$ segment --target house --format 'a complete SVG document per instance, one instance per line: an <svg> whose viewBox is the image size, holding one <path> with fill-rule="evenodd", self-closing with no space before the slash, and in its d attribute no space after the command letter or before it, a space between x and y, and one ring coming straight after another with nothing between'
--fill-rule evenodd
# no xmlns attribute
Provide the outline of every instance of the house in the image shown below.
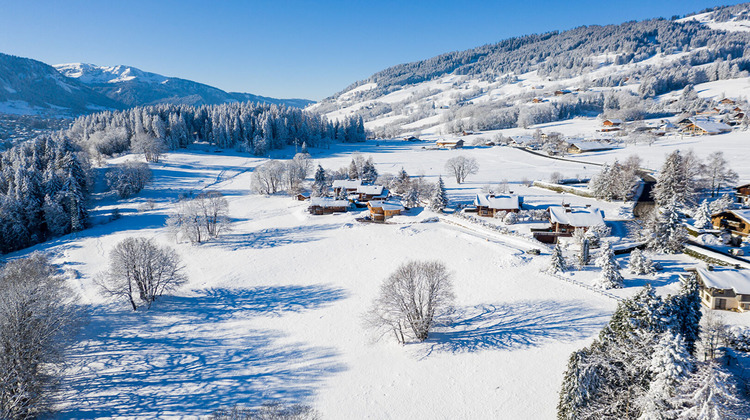
<svg viewBox="0 0 750 420"><path fill-rule="evenodd" d="M362 202L366 202L372 200L384 200L388 197L389 191L381 185L360 185L355 192L358 196L358 200Z"/></svg>
<svg viewBox="0 0 750 420"><path fill-rule="evenodd" d="M542 98L536 97L534 98L533 98L531 102L534 103L542 103L546 101Z"/></svg>
<svg viewBox="0 0 750 420"><path fill-rule="evenodd" d="M733 234L739 236L750 236L750 210L726 210L712 215L711 218L712 224L715 229L729 230Z"/></svg>
<svg viewBox="0 0 750 420"><path fill-rule="evenodd" d="M571 90L566 89L562 89L554 92L555 97L556 96L560 96L573 93L571 91Z"/></svg>
<svg viewBox="0 0 750 420"><path fill-rule="evenodd" d="M731 126L721 122L705 118L699 118L695 117L693 118L688 118L689 122L682 127L682 132L693 135L713 135L730 132L732 131Z"/></svg>
<svg viewBox="0 0 750 420"><path fill-rule="evenodd" d="M615 148L614 145L604 142L587 140L567 140L568 145L567 150L568 153L577 154L588 152L607 150L611 150Z"/></svg>
<svg viewBox="0 0 750 420"><path fill-rule="evenodd" d="M358 188L362 185L362 180L334 180L332 186L333 190L336 195L340 194L342 187L347 193L347 194L356 192Z"/></svg>
<svg viewBox="0 0 750 420"><path fill-rule="evenodd" d="M296 200L299 201L305 201L309 199L310 197L310 193L298 193L295 197Z"/></svg>
<svg viewBox="0 0 750 420"><path fill-rule="evenodd" d="M367 203L371 219L375 221L383 222L389 218L401 214L401 212L405 210L404 206L400 203L395 201L372 200Z"/></svg>
<svg viewBox="0 0 750 420"><path fill-rule="evenodd" d="M460 139L456 140L447 140L444 139L436 141L436 147L443 149L453 149L462 148L464 144L464 141Z"/></svg>
<svg viewBox="0 0 750 420"><path fill-rule="evenodd" d="M587 230L594 226L605 224L601 210L591 207L570 207L570 205L565 205L561 206L550 206L548 209L550 217L551 229L560 236L571 236L576 228L580 228Z"/></svg>
<svg viewBox="0 0 750 420"><path fill-rule="evenodd" d="M602 126L607 127L616 127L622 125L623 121L619 119L607 119L603 121Z"/></svg>
<svg viewBox="0 0 750 420"><path fill-rule="evenodd" d="M307 211L314 215L319 215L330 214L338 212L346 212L350 206L350 202L346 200L337 200L326 197L315 197L310 199L310 204Z"/></svg>
<svg viewBox="0 0 750 420"><path fill-rule="evenodd" d="M750 310L750 270L742 270L723 268L708 267L708 268L699 267L690 271L694 271L697 275L702 287L700 294L702 303L710 309L729 310L737 310L741 312Z"/></svg>
<svg viewBox="0 0 750 420"><path fill-rule="evenodd" d="M406 136L408 137L404 137L404 141L408 141L412 142L419 141L419 138L414 136Z"/></svg>
<svg viewBox="0 0 750 420"><path fill-rule="evenodd" d="M476 195L474 202L479 216L494 217L497 212L518 212L521 206L522 200L518 195L512 194L504 194L500 195L491 194L487 195Z"/></svg>
<svg viewBox="0 0 750 420"><path fill-rule="evenodd" d="M737 200L740 204L745 205L750 204L750 184L746 184L735 187Z"/></svg>
<svg viewBox="0 0 750 420"><path fill-rule="evenodd" d="M734 106L736 104L735 101L732 100L728 98L725 98L718 102L720 103L718 104L730 106Z"/></svg>
<svg viewBox="0 0 750 420"><path fill-rule="evenodd" d="M537 148L540 141L536 137L525 135L520 136L512 136L511 139L513 143L517 146L522 147Z"/></svg>

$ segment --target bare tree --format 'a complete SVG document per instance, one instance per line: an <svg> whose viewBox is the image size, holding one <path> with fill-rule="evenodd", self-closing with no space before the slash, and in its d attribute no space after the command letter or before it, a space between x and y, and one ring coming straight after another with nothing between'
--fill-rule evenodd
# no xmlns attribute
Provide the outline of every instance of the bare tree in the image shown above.
<svg viewBox="0 0 750 420"><path fill-rule="evenodd" d="M198 195L193 199L186 199L179 202L176 207L176 211L167 219L167 226L177 241L185 239L193 243L200 243L210 239L219 237L222 233L229 229L228 204L223 195L217 191L207 191Z"/></svg>
<svg viewBox="0 0 750 420"><path fill-rule="evenodd" d="M475 158L467 158L463 156L458 156L452 158L447 161L445 167L449 172L453 174L458 184L462 183L468 175L478 173L479 166Z"/></svg>
<svg viewBox="0 0 750 420"><path fill-rule="evenodd" d="M413 338L421 342L428 338L429 333L436 323L444 319L452 312L454 297L451 277L443 263L436 261L409 261L399 267L385 280L380 289L380 293L373 306L366 316L365 321L368 325L384 333L393 332L399 343L405 344L407 337Z"/></svg>
<svg viewBox="0 0 750 420"><path fill-rule="evenodd" d="M141 191L151 178L152 172L146 163L133 161L129 161L112 168L106 175L107 183L110 189L116 192L120 198L127 198Z"/></svg>
<svg viewBox="0 0 750 420"><path fill-rule="evenodd" d="M127 299L135 311L139 305L145 305L148 309L154 301L164 293L173 290L187 281L182 272L183 268L179 256L172 248L159 246L151 239L130 237L123 240L110 252L109 270L99 277L98 282L105 294Z"/></svg>
<svg viewBox="0 0 750 420"><path fill-rule="evenodd" d="M299 193L302 189L302 183L308 175L312 167L312 163L309 158L309 155L305 153L299 153L294 156L294 158L286 163L286 167L284 173L284 182L286 185L287 192L291 195Z"/></svg>
<svg viewBox="0 0 750 420"><path fill-rule="evenodd" d="M286 405L278 403L267 403L256 409L251 409L240 406L235 406L229 409L220 409L214 412L209 418L209 420L320 420L320 414L310 406L297 404L291 405Z"/></svg>
<svg viewBox="0 0 750 420"><path fill-rule="evenodd" d="M723 152L717 151L712 153L708 156L706 165L704 167L707 186L710 190L712 197L716 196L724 186L735 184L738 179L738 174L728 167L728 163L724 157Z"/></svg>
<svg viewBox="0 0 750 420"><path fill-rule="evenodd" d="M258 193L267 195L274 194L280 190L282 186L286 167L280 161L270 160L269 161L255 168L251 177L251 184L253 189Z"/></svg>
<svg viewBox="0 0 750 420"><path fill-rule="evenodd" d="M55 273L55 269L43 254L35 253L28 257L7 263L0 272L0 419L23 419L32 418L49 408L57 380L55 373L57 365L63 361L63 351L70 342L77 321L80 317L74 302L75 295Z"/></svg>
<svg viewBox="0 0 750 420"><path fill-rule="evenodd" d="M158 163L162 154L166 151L166 145L162 139L158 139L148 134L142 133L136 133L131 140L131 150L135 153L139 153L143 154L146 161L151 162Z"/></svg>

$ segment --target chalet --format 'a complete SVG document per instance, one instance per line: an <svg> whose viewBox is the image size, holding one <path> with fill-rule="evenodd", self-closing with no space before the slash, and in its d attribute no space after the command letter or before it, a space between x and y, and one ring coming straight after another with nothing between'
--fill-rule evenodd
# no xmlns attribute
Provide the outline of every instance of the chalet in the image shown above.
<svg viewBox="0 0 750 420"><path fill-rule="evenodd" d="M537 148L540 142L539 139L532 136L525 135L523 136L512 136L511 139L515 145L520 147Z"/></svg>
<svg viewBox="0 0 750 420"><path fill-rule="evenodd" d="M750 184L746 184L735 187L737 200L740 204L745 205L750 204Z"/></svg>
<svg viewBox="0 0 750 420"><path fill-rule="evenodd" d="M389 191L381 185L360 185L355 192L358 196L358 200L362 202L366 202L372 200L384 200L388 197Z"/></svg>
<svg viewBox="0 0 750 420"><path fill-rule="evenodd" d="M739 236L750 236L750 210L725 210L711 216L712 225L717 229L728 230L733 234Z"/></svg>
<svg viewBox="0 0 750 420"><path fill-rule="evenodd" d="M540 98L536 97L531 100L532 103L542 103L546 101L542 98Z"/></svg>
<svg viewBox="0 0 750 420"><path fill-rule="evenodd" d="M296 200L299 201L305 201L309 199L310 197L310 193L298 193L295 197Z"/></svg>
<svg viewBox="0 0 750 420"><path fill-rule="evenodd" d="M479 216L494 217L497 212L518 212L521 206L522 200L519 196L514 194L500 195L488 194L490 195L476 195L474 202Z"/></svg>
<svg viewBox="0 0 750 420"><path fill-rule="evenodd" d="M579 207L570 207L568 204L563 206L550 206L548 210L550 217L551 229L560 236L571 236L576 228L580 228L587 230L593 226L605 224L601 211L597 208L587 207L583 208Z"/></svg>
<svg viewBox="0 0 750 420"><path fill-rule="evenodd" d="M707 268L699 267L693 270L697 275L702 287L700 294L702 303L710 309L729 310L736 310L742 312L750 310L750 270L741 270L722 268L709 267Z"/></svg>
<svg viewBox="0 0 750 420"><path fill-rule="evenodd" d="M456 140L447 140L444 139L436 141L436 147L443 149L455 149L462 148L464 144L464 141L460 139Z"/></svg>
<svg viewBox="0 0 750 420"><path fill-rule="evenodd" d="M404 206L400 203L395 201L372 200L367 203L371 219L375 221L383 222L389 218L401 214L401 212L405 210Z"/></svg>
<svg viewBox="0 0 750 420"><path fill-rule="evenodd" d="M705 118L689 118L689 123L685 124L681 132L694 135L714 135L724 133L731 132L732 128L728 124Z"/></svg>
<svg viewBox="0 0 750 420"><path fill-rule="evenodd" d="M572 93L571 90L566 89L562 89L554 92L554 95L557 96L561 96Z"/></svg>
<svg viewBox="0 0 750 420"><path fill-rule="evenodd" d="M568 146L567 151L568 153L577 154L596 151L611 150L615 148L612 144L604 142L597 141L573 140L567 140Z"/></svg>
<svg viewBox="0 0 750 420"><path fill-rule="evenodd" d="M361 180L334 180L332 185L333 191L338 196L343 188L348 194L356 192L359 187L363 185Z"/></svg>
<svg viewBox="0 0 750 420"><path fill-rule="evenodd" d="M314 215L319 215L330 214L340 212L346 212L350 206L350 202L346 200L337 200L326 197L315 197L310 199L310 205L308 208L309 212Z"/></svg>
<svg viewBox="0 0 750 420"><path fill-rule="evenodd" d="M418 138L414 136L406 136L408 137L404 137L404 141L408 141L412 142L419 141L419 138Z"/></svg>
<svg viewBox="0 0 750 420"><path fill-rule="evenodd" d="M607 127L616 127L622 125L623 121L619 119L608 119L603 121L602 126Z"/></svg>
<svg viewBox="0 0 750 420"><path fill-rule="evenodd" d="M718 102L722 105L731 106L732 106L736 105L735 101L732 100L728 98L725 98Z"/></svg>

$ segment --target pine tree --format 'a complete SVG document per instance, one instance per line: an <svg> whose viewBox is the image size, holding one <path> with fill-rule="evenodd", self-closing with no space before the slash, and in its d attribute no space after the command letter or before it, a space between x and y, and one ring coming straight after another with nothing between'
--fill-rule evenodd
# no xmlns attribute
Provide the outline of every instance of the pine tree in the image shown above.
<svg viewBox="0 0 750 420"><path fill-rule="evenodd" d="M362 181L365 183L373 183L377 180L378 174L371 157L364 163L362 170Z"/></svg>
<svg viewBox="0 0 750 420"><path fill-rule="evenodd" d="M694 219L693 226L698 229L712 229L711 213L708 201L705 198L701 203L696 212Z"/></svg>
<svg viewBox="0 0 750 420"><path fill-rule="evenodd" d="M433 193L430 199L429 204L430 209L437 212L441 212L447 207L448 201L447 195L445 189L444 183L441 176L440 176L437 183L434 188Z"/></svg>
<svg viewBox="0 0 750 420"><path fill-rule="evenodd" d="M700 285L696 274L694 272L689 276L681 278L680 292L676 295L667 297L665 304L666 308L670 312L673 323L672 330L684 339L685 345L689 353L695 354L696 343L699 339L701 330L700 323L702 316L700 292Z"/></svg>
<svg viewBox="0 0 750 420"><path fill-rule="evenodd" d="M557 408L559 420L576 420L582 418L581 414L586 408L596 397L597 393L601 390L603 379L600 375L600 371L596 363L592 363L592 359L596 357L590 349L582 349L571 354L568 363L567 369L564 376Z"/></svg>
<svg viewBox="0 0 750 420"><path fill-rule="evenodd" d="M547 273L554 274L560 272L564 272L566 269L566 263L562 253L562 250L559 243L554 246L553 252L551 256L550 264L546 271Z"/></svg>
<svg viewBox="0 0 750 420"><path fill-rule="evenodd" d="M652 378L647 391L637 402L641 414L637 419L642 420L665 420L673 418L669 412L671 406L670 401L675 393L677 386L683 378L689 375L693 366L693 361L680 336L668 331L661 335L655 346L649 369Z"/></svg>
<svg viewBox="0 0 750 420"><path fill-rule="evenodd" d="M353 180L359 178L359 171L356 163L354 159L352 159L350 165L349 164L348 175L349 179Z"/></svg>
<svg viewBox="0 0 750 420"><path fill-rule="evenodd" d="M639 248L635 248L630 254L630 257L628 265L628 269L630 273L638 275L643 275L652 274L655 270L654 265L652 260L645 256Z"/></svg>
<svg viewBox="0 0 750 420"><path fill-rule="evenodd" d="M708 361L700 365L697 371L686 380L679 388L675 398L671 402L676 409L674 414L680 419L719 420L734 418L748 418L740 415L744 408L730 374L722 369L715 361Z"/></svg>
<svg viewBox="0 0 750 420"><path fill-rule="evenodd" d="M325 169L319 164L314 176L314 180L312 190L312 195L319 197L323 197L327 195L327 178Z"/></svg>
<svg viewBox="0 0 750 420"><path fill-rule="evenodd" d="M623 288L623 278L619 271L619 266L616 261L614 253L610 243L606 242L602 249L600 257L596 261L597 266L601 267L601 272L596 284L597 287L604 289L619 288Z"/></svg>
<svg viewBox="0 0 750 420"><path fill-rule="evenodd" d="M412 208L420 206L420 200L419 191L416 185L410 183L403 198L405 207Z"/></svg>
<svg viewBox="0 0 750 420"><path fill-rule="evenodd" d="M673 254L681 252L683 245L687 238L687 232L680 219L675 202L669 202L665 208L655 210L656 213L649 222L650 226L647 228L650 232L650 236L648 240L648 247L656 251Z"/></svg>

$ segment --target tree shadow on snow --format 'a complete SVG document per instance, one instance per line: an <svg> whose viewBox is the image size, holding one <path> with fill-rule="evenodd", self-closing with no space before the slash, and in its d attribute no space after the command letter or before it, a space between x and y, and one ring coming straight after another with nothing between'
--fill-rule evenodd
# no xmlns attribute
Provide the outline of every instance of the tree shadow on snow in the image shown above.
<svg viewBox="0 0 750 420"><path fill-rule="evenodd" d="M210 242L206 244L209 246L218 246L228 248L235 250L244 248L263 249L293 244L299 244L316 241L321 239L317 234L324 231L340 228L340 225L334 224L328 224L324 225L306 225L289 228L270 228L248 233L236 234L230 233L223 235L220 241Z"/></svg>
<svg viewBox="0 0 750 420"><path fill-rule="evenodd" d="M427 341L432 344L428 351L469 352L492 349L511 350L538 346L550 341L572 341L588 337L600 330L612 314L588 308L587 303L582 301L564 302L546 300L548 301L526 301L503 304L484 304L459 310L457 320L447 327L437 329Z"/></svg>
<svg viewBox="0 0 750 420"><path fill-rule="evenodd" d="M63 418L85 418L130 416L151 418L167 415L205 416L219 408L235 405L256 406L268 400L282 400L291 403L306 403L313 397L316 387L322 380L345 369L334 348L313 346L289 341L283 333L271 330L243 328L243 322L255 316L314 309L346 297L343 290L326 286L290 286L232 290L212 289L193 297L166 297L157 301L150 311L131 312L121 305L94 309L84 335L71 353L71 372L66 379L63 398L68 402L58 415Z"/></svg>

